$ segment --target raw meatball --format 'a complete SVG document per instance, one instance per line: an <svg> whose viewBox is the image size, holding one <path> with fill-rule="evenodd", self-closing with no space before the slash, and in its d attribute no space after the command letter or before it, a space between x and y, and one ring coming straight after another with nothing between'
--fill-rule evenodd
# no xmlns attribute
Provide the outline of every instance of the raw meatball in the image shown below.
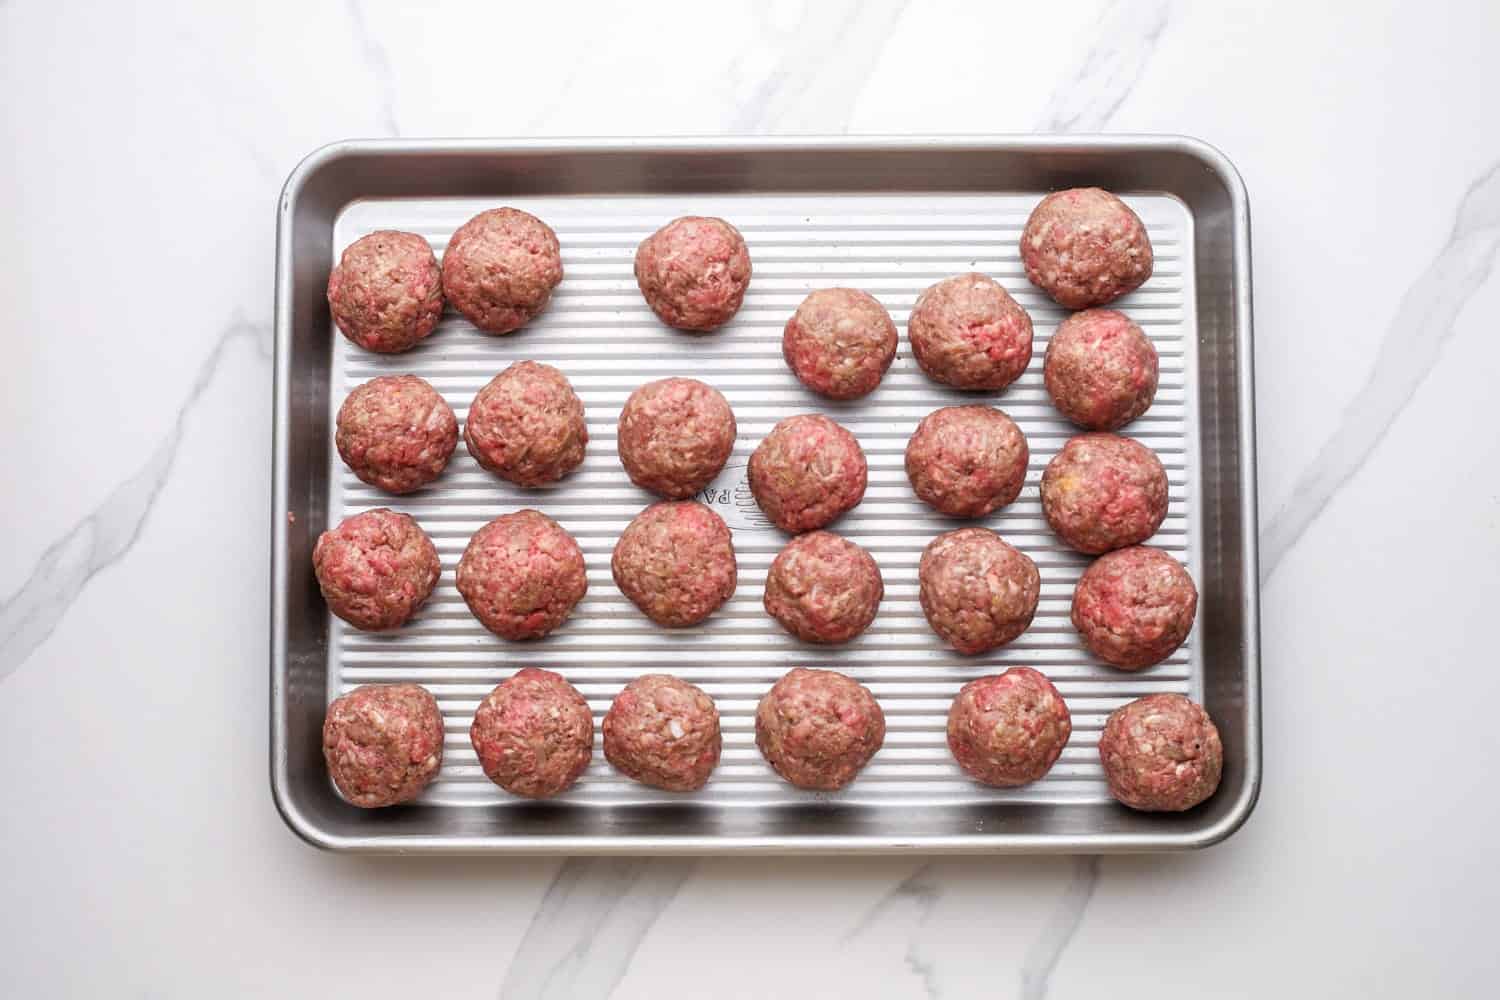
<svg viewBox="0 0 1500 1000"><path fill-rule="evenodd" d="M806 297L784 328L782 347L785 360L799 380L814 391L836 400L851 400L874 391L894 359L898 338L896 327L888 312L877 300L865 292L846 288L817 289Z"/></svg>
<svg viewBox="0 0 1500 1000"><path fill-rule="evenodd" d="M1168 657L1186 640L1194 621L1198 597L1194 582L1185 568L1168 553L1141 545L1106 553L1090 565L1077 583L1072 604L1072 622L1090 651L1109 664L1129 671L1155 665Z"/></svg>
<svg viewBox="0 0 1500 1000"><path fill-rule="evenodd" d="M908 334L916 360L929 377L942 384L965 390L1000 390L1011 384L1024 372L1032 357L1033 326L1028 314L999 283L984 274L968 273L946 279L926 289L916 301L908 322Z"/></svg>
<svg viewBox="0 0 1500 1000"><path fill-rule="evenodd" d="M541 638L557 628L587 591L586 567L582 553L574 538L554 520L535 510L526 509L497 517L474 533L456 569L456 586L474 615L488 629L503 638L517 640Z"/></svg>
<svg viewBox="0 0 1500 1000"><path fill-rule="evenodd" d="M371 809L397 804L414 799L439 773L443 757L444 729L437 701L427 690L415 684L361 685L330 704L323 727L323 752L330 775L342 796L353 805Z"/></svg>
<svg viewBox="0 0 1500 1000"><path fill-rule="evenodd" d="M633 483L670 499L683 499L700 491L716 477L733 450L737 431L734 414L722 393L702 382L687 378L669 378L645 384L631 394L620 415L617 443L620 459Z"/></svg>
<svg viewBox="0 0 1500 1000"><path fill-rule="evenodd" d="M314 571L330 611L353 626L368 631L395 629L404 624L430 596L440 573L439 555L428 536L411 516L378 507L352 516L320 535L313 552Z"/></svg>
<svg viewBox="0 0 1500 1000"><path fill-rule="evenodd" d="M1143 811L1184 811L1209 798L1219 786L1223 765L1223 748L1216 726L1203 708L1181 694L1152 694L1131 702L1110 715L1097 745L1111 795L1126 806Z"/></svg>
<svg viewBox="0 0 1500 1000"><path fill-rule="evenodd" d="M856 637L872 623L884 594L882 577L874 558L860 546L828 531L815 531L792 539L772 562L767 575L764 596L765 610L799 640L818 643L844 643Z"/></svg>
<svg viewBox="0 0 1500 1000"><path fill-rule="evenodd" d="M940 408L922 420L905 451L905 468L916 496L940 512L957 517L981 517L1016 500L1022 488L1029 463L1029 449L1024 435L1012 419L1002 411L982 404Z"/></svg>
<svg viewBox="0 0 1500 1000"><path fill-rule="evenodd" d="M751 277L751 263L747 245L738 230L723 219L689 216L675 219L642 242L635 256L634 269L638 285L649 306L664 323L679 329L701 332L711 331L729 321L739 309Z"/></svg>
<svg viewBox="0 0 1500 1000"><path fill-rule="evenodd" d="M395 353L408 350L432 332L440 320L444 301L438 265L430 245L420 235L395 231L377 231L354 242L341 255L340 263L330 273L326 294L335 323L348 339L364 349L381 353Z"/></svg>
<svg viewBox="0 0 1500 1000"><path fill-rule="evenodd" d="M748 483L759 508L777 527L794 534L825 526L860 502L866 489L868 473L866 458L853 434L826 416L815 414L796 415L780 421L753 452L748 464Z"/></svg>
<svg viewBox="0 0 1500 1000"><path fill-rule="evenodd" d="M828 670L795 668L778 680L759 702L755 718L756 744L764 758L779 775L797 788L834 791L850 783L883 745L886 721L878 702L867 688L844 674Z"/></svg>
<svg viewBox="0 0 1500 1000"><path fill-rule="evenodd" d="M1044 382L1056 408L1069 420L1090 430L1117 430L1141 415L1151 406L1157 388L1159 363L1157 352L1140 327L1121 313L1110 309L1092 309L1070 315L1060 324L1048 344L1044 362Z"/></svg>
<svg viewBox="0 0 1500 1000"><path fill-rule="evenodd" d="M442 263L442 287L448 301L480 331L492 334L507 334L516 330L541 312L564 275L557 234L545 223L524 211L506 207L482 212L461 226L450 239Z"/></svg>
<svg viewBox="0 0 1500 1000"><path fill-rule="evenodd" d="M1087 433L1070 439L1046 467L1040 488L1043 511L1051 528L1068 546L1085 553L1097 554L1143 542L1154 534L1165 518L1168 505L1168 482L1162 463L1149 448L1133 440L1109 433Z"/></svg>
<svg viewBox="0 0 1500 1000"><path fill-rule="evenodd" d="M960 653L972 655L992 650L1014 640L1028 628L1039 602L1040 574L1032 559L987 528L970 527L942 533L926 547L919 564L919 600L933 631Z"/></svg>
<svg viewBox="0 0 1500 1000"><path fill-rule="evenodd" d="M612 766L631 779L656 788L675 792L696 791L708 781L720 758L722 743L718 711L712 699L701 689L676 677L650 673L631 682L617 695L602 723L605 756Z"/></svg>
<svg viewBox="0 0 1500 1000"><path fill-rule="evenodd" d="M998 787L1014 787L1034 782L1046 775L1058 759L1072 732L1070 713L1060 693L1042 673L1027 667L1014 667L1001 674L979 678L964 685L952 704L947 721L947 743L960 768L980 783Z"/></svg>
<svg viewBox="0 0 1500 1000"><path fill-rule="evenodd" d="M483 468L517 485L530 487L555 482L581 464L589 437L582 403L565 376L557 368L531 360L514 363L482 388L473 400L464 426L464 439L468 451Z"/></svg>
<svg viewBox="0 0 1500 1000"><path fill-rule="evenodd" d="M478 707L470 729L470 739L485 776L511 794L538 799L552 797L569 789L586 769L592 757L593 727L591 711L585 699L566 679L550 671L527 666L494 688Z"/></svg>
<svg viewBox="0 0 1500 1000"><path fill-rule="evenodd" d="M730 530L721 517L705 505L690 501L659 502L647 508L626 527L614 550L610 566L617 586L641 611L658 624L670 627L691 626L705 620L735 593L737 566Z"/></svg>
<svg viewBox="0 0 1500 1000"><path fill-rule="evenodd" d="M1099 188L1076 188L1048 194L1033 210L1022 233L1020 251L1027 278L1065 308L1078 309L1104 305L1142 285L1152 274L1153 250L1145 228L1138 216L1116 196Z"/></svg>
<svg viewBox="0 0 1500 1000"><path fill-rule="evenodd" d="M357 387L345 400L337 414L335 442L340 456L361 481L396 494L409 493L437 479L455 450L458 434L456 416L440 394L426 381L414 375L380 376Z"/></svg>

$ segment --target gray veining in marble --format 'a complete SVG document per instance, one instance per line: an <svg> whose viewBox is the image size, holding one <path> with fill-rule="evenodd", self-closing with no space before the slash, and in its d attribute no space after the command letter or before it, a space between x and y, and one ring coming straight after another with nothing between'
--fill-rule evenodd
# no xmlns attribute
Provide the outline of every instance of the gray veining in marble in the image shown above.
<svg viewBox="0 0 1500 1000"><path fill-rule="evenodd" d="M1096 856L1081 856L1074 859L1075 870L1056 908L1026 953L1021 970L1021 1000L1042 1000L1047 994L1051 976L1082 921L1084 912L1094 892L1099 878L1100 858Z"/></svg>
<svg viewBox="0 0 1500 1000"><path fill-rule="evenodd" d="M1269 580L1294 545L1344 485L1361 469L1437 362L1465 303L1488 280L1500 247L1500 166L1497 162L1470 186L1461 200L1450 237L1429 266L1405 293L1379 347L1371 374L1345 410L1338 426L1300 477L1287 500L1265 524L1261 533L1261 581Z"/></svg>
<svg viewBox="0 0 1500 1000"><path fill-rule="evenodd" d="M171 471L192 412L212 382L232 346L247 340L264 360L270 360L270 328L235 317L223 328L197 373L182 404L178 408L172 427L138 471L116 487L95 509L43 552L26 581L0 604L0 680L14 672L51 633L88 582L102 570L122 559L135 543Z"/></svg>
<svg viewBox="0 0 1500 1000"><path fill-rule="evenodd" d="M681 889L696 865L692 860L673 859L617 858L571 858L561 865L515 951L499 991L499 1000L550 1000L560 998L609 996L625 975L632 958L647 932Z"/></svg>
<svg viewBox="0 0 1500 1000"><path fill-rule="evenodd" d="M941 898L942 888L935 875L933 866L929 864L920 868L885 894L843 937L846 942L853 940L887 919L899 919L909 927L904 961L922 983L925 995L936 1000L940 993L936 971L936 959L926 951L918 932L930 919ZM903 918L903 910L910 915Z"/></svg>
<svg viewBox="0 0 1500 1000"><path fill-rule="evenodd" d="M831 0L805 6L800 23L781 33L769 22L769 3L756 6L765 30L778 46L779 56L773 68L764 75L727 126L730 133L785 132L847 132L852 106L864 87L903 10L906 0ZM730 65L729 79L744 71L740 60Z"/></svg>
<svg viewBox="0 0 1500 1000"><path fill-rule="evenodd" d="M1146 2L1116 0L1101 13L1096 42L1089 50L1072 76L1055 90L1037 130L1067 132L1100 130L1107 124L1134 89L1168 23L1171 5L1170 0L1150 0Z"/></svg>
<svg viewBox="0 0 1500 1000"><path fill-rule="evenodd" d="M347 0L347 8L353 29L353 34L366 65L373 77L380 96L378 104L381 124L389 136L397 137L401 135L395 110L396 104L396 89L394 71L384 46L370 29L363 6L363 0Z"/></svg>

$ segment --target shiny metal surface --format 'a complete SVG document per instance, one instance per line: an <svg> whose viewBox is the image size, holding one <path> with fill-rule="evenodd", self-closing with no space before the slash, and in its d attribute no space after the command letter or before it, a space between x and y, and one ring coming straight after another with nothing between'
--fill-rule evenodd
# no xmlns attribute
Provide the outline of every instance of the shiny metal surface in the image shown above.
<svg viewBox="0 0 1500 1000"><path fill-rule="evenodd" d="M1092 139L717 140L660 142L382 142L338 144L315 153L292 175L282 198L278 246L272 657L272 786L291 827L312 842L337 849L521 852L1139 850L1202 846L1231 833L1252 807L1259 774L1247 206L1232 167L1191 139L1104 137ZM1170 517L1154 541L1188 562L1203 594L1198 628L1174 659L1140 675L1119 674L1089 660L1067 621L1068 598L1086 559L1062 550L1041 520L1035 482L1070 430L1051 409L1041 384L1040 353L1062 313L1024 280L1015 251L1019 229L1042 190L1091 182L1120 191L1148 224L1158 256L1153 281L1120 303L1157 343L1163 380L1155 407L1126 431L1159 451L1173 484ZM837 283L865 288L884 302L901 328L918 291L946 275L971 268L993 274L1036 320L1036 360L1020 382L988 400L1009 412L1028 434L1033 458L1022 500L984 521L1031 554L1043 572L1042 606L1030 632L1001 652L973 659L946 652L927 629L915 599L915 563L928 539L950 526L910 497L900 455L917 420L936 406L977 398L939 389L921 375L905 346L880 390L856 404L826 404L801 388L779 358L780 326L808 289ZM601 758L568 796L546 805L512 800L482 778L467 742L468 716L489 686L528 663L556 668L580 687L599 716L623 682L649 669L674 671L713 693L724 717L725 759L705 790L680 798L618 779ZM636 614L609 580L608 554L620 529L651 498L629 484L614 455L614 419L632 387L671 374L696 375L724 390L739 416L739 443L713 497L734 530L741 571L736 598L700 628L666 633ZM584 467L555 489L523 492L486 475L462 450L435 487L406 498L385 497L349 476L331 447L331 415L350 389L374 375L410 371L430 379L463 418L472 395L495 372L527 356L562 367L584 399L592 438ZM417 230L441 253L448 235L472 213L504 202L533 211L559 231L567 276L545 315L512 337L482 337L453 312L418 350L390 358L360 352L335 333L322 296L329 266L345 245L376 227ZM871 631L845 650L803 647L783 634L758 606L765 569L784 539L763 524L743 488L743 461L777 418L803 409L825 411L857 433L871 462L866 502L833 527L871 549L886 576L887 598ZM452 570L470 534L489 518L524 505L546 510L578 536L590 568L590 593L568 624L544 643L506 644L476 625L452 586ZM449 739L443 775L414 807L370 813L339 802L323 771L317 734L328 698L361 682L415 679L437 694ZM756 698L790 665L834 666L868 683L888 713L887 746L858 782L836 797L801 793L777 781L755 752L750 722ZM1223 731L1228 761L1223 789L1208 805L1184 817L1138 816L1108 801L1093 748L1105 714L1128 699L1158 689L1202 697ZM311 573L310 548L320 530L350 513L380 504L411 512L435 539L445 566L439 589L419 617L394 637L361 635L326 614ZM942 731L948 701L962 682L1021 662L1047 671L1071 704L1075 735L1053 774L1031 788L1002 792L967 782L948 758ZM688 212L729 217L746 233L756 270L744 308L731 326L706 339L666 331L640 300L629 266L636 243L664 220Z"/></svg>

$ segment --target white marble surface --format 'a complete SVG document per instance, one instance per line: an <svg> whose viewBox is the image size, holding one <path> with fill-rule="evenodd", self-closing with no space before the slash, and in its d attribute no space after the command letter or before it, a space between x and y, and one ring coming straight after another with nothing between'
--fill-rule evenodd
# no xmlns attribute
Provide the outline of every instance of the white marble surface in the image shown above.
<svg viewBox="0 0 1500 1000"><path fill-rule="evenodd" d="M697 996L785 995L984 996L1490 995L1499 966L1491 938L1500 882L1494 862L1493 708L1500 686L1487 626L1500 595L1500 441L1487 414L1500 364L1494 317L1500 308L1499 6L1488 0L1443 3L958 3L388 4L365 2L122 5L0 0L0 176L8 238L0 246L0 314L10 355L0 371L0 451L12 472L0 498L0 758L8 763L0 835L0 992L11 995ZM273 211L280 182L305 151L337 137L1028 130L1185 131L1215 142L1241 167L1253 204L1264 588L1265 787L1256 815L1227 844L1174 857L633 861L347 858L313 852L284 830L266 787L266 579Z"/></svg>

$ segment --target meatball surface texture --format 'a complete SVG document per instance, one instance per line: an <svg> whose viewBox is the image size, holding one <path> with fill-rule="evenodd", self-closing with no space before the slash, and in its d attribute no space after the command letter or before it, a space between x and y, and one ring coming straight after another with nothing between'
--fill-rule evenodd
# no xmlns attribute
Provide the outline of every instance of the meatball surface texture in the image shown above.
<svg viewBox="0 0 1500 1000"><path fill-rule="evenodd" d="M428 536L411 516L381 507L353 515L320 535L313 552L315 576L331 612L358 629L370 631L390 630L402 626L430 596L440 574L439 554Z"/></svg>
<svg viewBox="0 0 1500 1000"><path fill-rule="evenodd" d="M734 226L719 218L688 216L675 219L644 240L636 251L634 270L638 285L651 310L665 323L675 328L693 332L710 332L728 322L738 312L751 278L751 259L744 238Z"/></svg>
<svg viewBox="0 0 1500 1000"><path fill-rule="evenodd" d="M443 755L443 723L437 702L427 690L412 683L361 686L336 699L328 708L323 728L322 745L327 768L342 797L360 808L379 808L409 801L421 793L440 771Z"/></svg>
<svg viewBox="0 0 1500 1000"><path fill-rule="evenodd" d="M792 785L804 789L834 791L844 787L857 776L883 744L885 729L884 714L871 692L852 678L834 671L795 668L776 682L758 704L755 725L757 747L774 770Z"/></svg>

